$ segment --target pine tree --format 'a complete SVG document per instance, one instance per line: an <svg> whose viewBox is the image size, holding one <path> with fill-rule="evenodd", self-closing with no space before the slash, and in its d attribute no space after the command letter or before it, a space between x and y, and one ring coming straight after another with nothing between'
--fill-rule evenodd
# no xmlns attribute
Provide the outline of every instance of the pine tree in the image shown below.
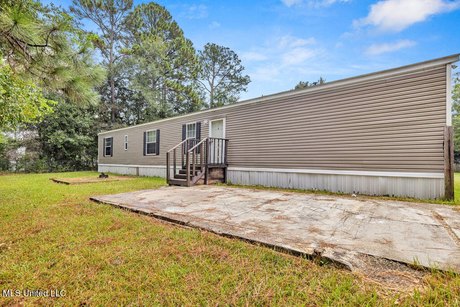
<svg viewBox="0 0 460 307"><path fill-rule="evenodd" d="M125 21L127 25L130 56L128 60L134 88L142 92L150 108L156 110L154 118L164 118L176 114L186 113L200 109L200 97L195 91L193 86L198 70L198 65L195 50L191 41L185 38L182 30L165 8L155 3L150 3L137 6Z"/></svg>
<svg viewBox="0 0 460 307"><path fill-rule="evenodd" d="M97 32L93 36L93 42L100 52L104 60L104 63L107 68L109 88L110 88L110 96L109 107L111 114L111 124L115 123L118 111L117 104L115 81L117 77L116 74L116 65L122 59L123 55L121 51L124 47L123 41L124 23L126 17L132 8L133 0L73 0L70 10L78 19L85 19L89 20L97 26Z"/></svg>
<svg viewBox="0 0 460 307"><path fill-rule="evenodd" d="M229 48L217 45L212 43L205 44L203 51L199 51L199 58L201 69L199 74L198 83L204 96L207 97L207 104L208 108L212 108L228 104L235 103L239 98L239 94L247 89L247 86L250 82L250 77L247 75L243 75L244 68L237 54Z"/></svg>
<svg viewBox="0 0 460 307"><path fill-rule="evenodd" d="M2 90L11 94L15 92L16 88L7 88L7 86L15 84L22 88L23 96L18 95L13 99L6 98L2 100L3 107L7 107L16 100L16 107L20 105L32 107L38 106L32 112L28 111L22 114L31 119L38 119L40 111L48 109L44 104L52 105L40 98L39 92L46 96L52 94L54 98L76 103L96 103L99 95L94 91L94 87L103 75L103 70L92 63L91 45L87 36L76 28L71 17L60 9L52 5L44 6L39 2L31 0L2 0L0 8L0 55L4 60L4 76L10 76L9 83L3 78ZM27 103L27 97L32 98L31 93L36 93L36 98L42 102ZM17 124L21 121L29 121L19 113L15 121L9 124ZM12 105L11 110L16 108Z"/></svg>

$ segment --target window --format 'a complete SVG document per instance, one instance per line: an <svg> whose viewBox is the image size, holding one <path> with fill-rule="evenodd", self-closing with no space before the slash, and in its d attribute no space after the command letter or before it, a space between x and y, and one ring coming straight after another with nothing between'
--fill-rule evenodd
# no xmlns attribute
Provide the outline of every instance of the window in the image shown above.
<svg viewBox="0 0 460 307"><path fill-rule="evenodd" d="M196 138L196 123L191 123L186 125L186 138Z"/></svg>
<svg viewBox="0 0 460 307"><path fill-rule="evenodd" d="M146 142L145 146L146 154L148 155L155 154L156 152L157 135L157 131L155 130L151 130L153 131L147 131L146 134L145 142Z"/></svg>
<svg viewBox="0 0 460 307"><path fill-rule="evenodd" d="M124 150L126 151L128 148L128 135L125 135L124 138Z"/></svg>
<svg viewBox="0 0 460 307"><path fill-rule="evenodd" d="M144 146L143 155L159 155L160 151L160 130L150 130L144 132Z"/></svg>
<svg viewBox="0 0 460 307"><path fill-rule="evenodd" d="M111 137L107 138L104 138L104 156L112 156L113 150L113 138Z"/></svg>

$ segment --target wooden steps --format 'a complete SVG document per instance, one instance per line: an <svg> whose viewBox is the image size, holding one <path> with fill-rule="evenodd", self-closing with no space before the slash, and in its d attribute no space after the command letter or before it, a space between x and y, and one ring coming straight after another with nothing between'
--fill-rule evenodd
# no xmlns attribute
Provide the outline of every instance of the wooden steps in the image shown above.
<svg viewBox="0 0 460 307"><path fill-rule="evenodd" d="M210 138L206 138L202 140L190 139L186 139L181 142L168 151L166 157L166 161L167 181L169 185L184 186L192 186L196 184L207 184L226 181L226 176L227 162L226 155L228 144L228 139Z"/></svg>

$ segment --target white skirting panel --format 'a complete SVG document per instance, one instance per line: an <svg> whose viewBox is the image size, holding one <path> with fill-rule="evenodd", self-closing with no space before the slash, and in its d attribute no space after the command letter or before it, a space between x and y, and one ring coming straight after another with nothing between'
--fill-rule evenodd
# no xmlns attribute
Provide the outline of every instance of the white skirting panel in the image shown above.
<svg viewBox="0 0 460 307"><path fill-rule="evenodd" d="M132 165L118 165L102 164L98 164L98 172L109 172L118 174L129 175L133 175L153 177L159 177L166 178L166 166L154 166Z"/></svg>
<svg viewBox="0 0 460 307"><path fill-rule="evenodd" d="M98 172L108 172L125 175L135 175L139 174L137 172L138 168L137 167L123 166L118 166L102 165L98 165Z"/></svg>
<svg viewBox="0 0 460 307"><path fill-rule="evenodd" d="M293 170L285 170L287 171L265 169L259 170L256 169L228 168L227 179L229 183L244 185L256 185L294 189L315 190L324 190L332 192L347 193L356 193L368 195L382 195L408 197L412 197L422 199L431 199L442 198L444 195L444 179L440 176L443 174L421 174L419 178L413 173L390 173L386 174L382 173L368 174L356 172L356 175L337 172L335 175L331 170L324 173L316 171L311 172L300 170L298 173Z"/></svg>
<svg viewBox="0 0 460 307"><path fill-rule="evenodd" d="M434 199L444 197L444 183L443 174L431 173L408 173L386 172L346 171L323 170L265 169L228 167L227 181L234 184L247 185L256 185L294 189L315 190L323 190L342 193L356 193L368 195L382 195L408 197L424 199ZM120 174L159 177L166 178L166 166L129 165L107 164L99 164L98 172L108 172Z"/></svg>
<svg viewBox="0 0 460 307"><path fill-rule="evenodd" d="M166 167L140 167L139 170L139 176L157 177L166 178Z"/></svg>

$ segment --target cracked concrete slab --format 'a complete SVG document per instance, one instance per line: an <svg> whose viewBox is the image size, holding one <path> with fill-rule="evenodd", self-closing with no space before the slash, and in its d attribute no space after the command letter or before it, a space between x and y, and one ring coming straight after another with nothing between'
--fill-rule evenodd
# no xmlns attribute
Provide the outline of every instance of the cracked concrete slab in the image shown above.
<svg viewBox="0 0 460 307"><path fill-rule="evenodd" d="M417 263L423 266L460 272L460 213L457 209L440 205L414 203L384 200L298 193L214 186L196 186L191 188L177 187L164 187L159 189L93 197L93 200L140 212L170 221L211 231L220 234L239 238L307 255L320 255L343 264L352 270L361 270L364 265L361 255L367 255L409 264Z"/></svg>

